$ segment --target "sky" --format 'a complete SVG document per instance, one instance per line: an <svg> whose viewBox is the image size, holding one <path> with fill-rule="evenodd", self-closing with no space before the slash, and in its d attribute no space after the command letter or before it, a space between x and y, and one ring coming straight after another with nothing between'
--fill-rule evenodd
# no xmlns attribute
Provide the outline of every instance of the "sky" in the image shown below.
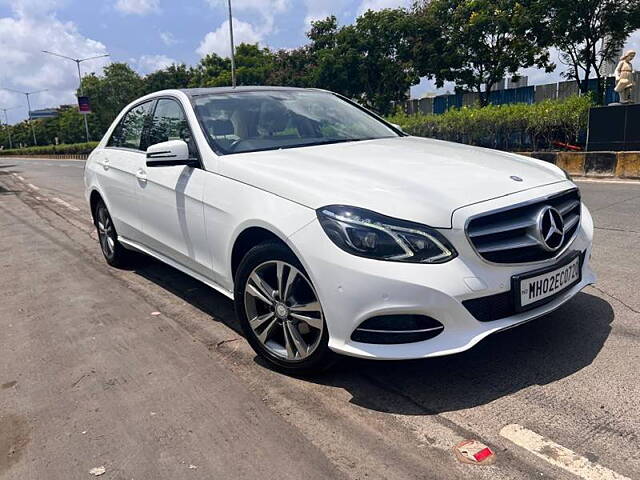
<svg viewBox="0 0 640 480"><path fill-rule="evenodd" d="M142 75L175 63L194 64L208 52L229 55L227 0L0 0L0 87L26 91L48 90L31 96L32 110L75 102L75 91L78 85L77 70L73 62L43 54L42 49L77 58L110 53L109 58L89 61L82 64L83 74L100 71L110 61L127 62ZM350 23L365 10L411 5L412 0L232 0L234 12L234 35L236 44L243 42L256 43L273 48L293 48L306 43L305 33L312 21L334 14L342 24ZM0 109L8 107L9 124L25 119L27 112L25 96L0 89ZM559 70L551 75L532 69L525 72L535 84L551 82L558 80ZM411 93L417 96L434 88L431 82L424 80ZM630 38L629 46L640 50L640 30Z"/></svg>

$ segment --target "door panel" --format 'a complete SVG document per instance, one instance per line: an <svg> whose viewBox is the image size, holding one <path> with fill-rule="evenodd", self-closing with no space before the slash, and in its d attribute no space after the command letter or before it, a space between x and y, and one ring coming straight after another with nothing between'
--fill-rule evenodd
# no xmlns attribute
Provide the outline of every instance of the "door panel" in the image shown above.
<svg viewBox="0 0 640 480"><path fill-rule="evenodd" d="M137 193L138 188L135 173L144 163L145 158L141 153L116 149L105 149L98 160L98 168L99 181L107 202L109 210L118 234L135 241L140 241L142 228Z"/></svg>
<svg viewBox="0 0 640 480"><path fill-rule="evenodd" d="M140 185L140 197L143 214L142 219L145 245L154 250L177 261L185 266L211 278L210 258L205 238L202 200L204 181L207 173L200 169L186 166L168 166L166 167L145 167L147 180Z"/></svg>
<svg viewBox="0 0 640 480"><path fill-rule="evenodd" d="M106 148L101 151L97 159L97 173L100 184L117 231L120 236L136 241L140 241L142 228L140 217L138 194L138 181L135 175L145 164L145 154L140 149L143 128L153 102L146 102L133 108L125 114L110 138Z"/></svg>
<svg viewBox="0 0 640 480"><path fill-rule="evenodd" d="M210 255L205 235L202 199L205 179L209 174L202 169L185 166L167 166L149 167L145 164L140 173L138 183L138 193L142 215L143 243L148 247L207 277L212 279ZM181 106L176 100L161 98L157 103L149 131L148 145L153 145L164 141L181 139L188 143L193 156L197 155L188 124Z"/></svg>

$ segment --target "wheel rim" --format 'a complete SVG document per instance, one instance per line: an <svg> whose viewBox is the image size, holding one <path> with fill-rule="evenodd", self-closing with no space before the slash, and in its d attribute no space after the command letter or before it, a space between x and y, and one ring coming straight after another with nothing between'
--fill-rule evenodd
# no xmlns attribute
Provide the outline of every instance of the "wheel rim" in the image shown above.
<svg viewBox="0 0 640 480"><path fill-rule="evenodd" d="M324 327L323 312L315 290L305 275L292 265L283 261L268 261L257 266L250 274L244 288L244 304L249 324L255 336L265 349L280 359L292 362L302 361L314 353L320 343Z"/></svg>
<svg viewBox="0 0 640 480"><path fill-rule="evenodd" d="M112 257L114 252L115 244L115 231L110 217L106 209L102 206L98 208L97 217L97 227L100 244L104 254L108 257Z"/></svg>

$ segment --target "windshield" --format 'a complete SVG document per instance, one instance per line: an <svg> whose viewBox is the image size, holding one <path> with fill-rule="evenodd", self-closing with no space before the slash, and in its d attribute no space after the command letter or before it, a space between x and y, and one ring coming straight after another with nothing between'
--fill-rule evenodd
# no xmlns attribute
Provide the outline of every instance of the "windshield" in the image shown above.
<svg viewBox="0 0 640 480"><path fill-rule="evenodd" d="M333 94L320 91L266 90L258 91L202 95L194 99L195 110L205 134L216 151L226 154L364 140L400 136L394 130L366 112Z"/></svg>

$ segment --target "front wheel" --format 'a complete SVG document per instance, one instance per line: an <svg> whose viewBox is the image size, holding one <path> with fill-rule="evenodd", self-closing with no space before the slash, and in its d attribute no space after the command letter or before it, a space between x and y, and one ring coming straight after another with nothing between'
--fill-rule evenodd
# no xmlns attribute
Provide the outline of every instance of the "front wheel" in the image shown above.
<svg viewBox="0 0 640 480"><path fill-rule="evenodd" d="M336 356L328 347L328 334L322 308L315 289L295 255L285 246L276 242L269 242L255 247L246 254L237 271L234 294L236 311L247 340L258 354L279 370L292 374L306 374L318 372L328 368L335 362Z"/></svg>

